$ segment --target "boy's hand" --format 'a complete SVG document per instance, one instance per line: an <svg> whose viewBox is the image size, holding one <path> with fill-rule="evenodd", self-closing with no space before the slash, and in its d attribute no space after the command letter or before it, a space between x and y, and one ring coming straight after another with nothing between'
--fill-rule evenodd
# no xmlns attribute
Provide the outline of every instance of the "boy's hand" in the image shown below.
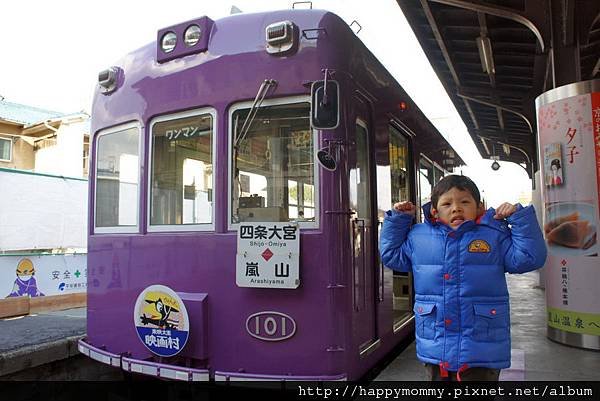
<svg viewBox="0 0 600 401"><path fill-rule="evenodd" d="M508 217L512 215L517 210L516 206L506 202L504 203L503 203L495 210L496 214L494 215L494 219L503 219Z"/></svg>
<svg viewBox="0 0 600 401"><path fill-rule="evenodd" d="M415 214L416 209L415 205L411 203L413 202L408 201L404 201L406 202L399 202L394 204L393 206L394 210L399 211L397 212L402 212L410 214L414 216Z"/></svg>

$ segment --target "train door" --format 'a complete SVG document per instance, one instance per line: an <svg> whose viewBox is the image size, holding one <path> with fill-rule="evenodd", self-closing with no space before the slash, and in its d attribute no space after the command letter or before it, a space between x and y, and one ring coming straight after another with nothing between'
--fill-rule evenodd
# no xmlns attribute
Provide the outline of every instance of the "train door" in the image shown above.
<svg viewBox="0 0 600 401"><path fill-rule="evenodd" d="M353 301L355 316L355 333L358 337L358 343L361 354L365 353L375 345L376 340L375 281L376 270L374 266L375 257L373 219L371 177L372 177L370 143L370 113L368 107L356 99L357 107L358 107L353 128L349 130L349 196L351 214L353 263L352 267Z"/></svg>

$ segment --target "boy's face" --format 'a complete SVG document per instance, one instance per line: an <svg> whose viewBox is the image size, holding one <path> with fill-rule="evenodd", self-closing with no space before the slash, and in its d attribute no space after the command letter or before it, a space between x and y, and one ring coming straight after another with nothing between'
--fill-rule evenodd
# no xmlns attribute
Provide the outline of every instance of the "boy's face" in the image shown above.
<svg viewBox="0 0 600 401"><path fill-rule="evenodd" d="M478 205L470 192L461 190L454 187L448 191L441 195L438 201L437 208L432 208L432 214L437 218L454 229L458 228L462 223L468 220L475 220L482 210L482 205Z"/></svg>

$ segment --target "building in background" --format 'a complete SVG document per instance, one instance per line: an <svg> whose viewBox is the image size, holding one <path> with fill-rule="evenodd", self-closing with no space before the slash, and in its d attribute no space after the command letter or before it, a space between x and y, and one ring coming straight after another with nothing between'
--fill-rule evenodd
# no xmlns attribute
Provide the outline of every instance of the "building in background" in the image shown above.
<svg viewBox="0 0 600 401"><path fill-rule="evenodd" d="M89 133L90 129L89 115L82 112L66 114L0 100L0 168L16 169L39 173L81 178L88 176Z"/></svg>

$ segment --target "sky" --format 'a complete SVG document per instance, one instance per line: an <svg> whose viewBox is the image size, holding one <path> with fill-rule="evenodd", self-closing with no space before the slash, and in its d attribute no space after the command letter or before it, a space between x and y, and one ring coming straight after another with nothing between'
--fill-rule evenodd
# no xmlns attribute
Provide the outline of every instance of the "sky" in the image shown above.
<svg viewBox="0 0 600 401"><path fill-rule="evenodd" d="M21 0L3 5L0 35L3 50L0 65L0 95L8 101L65 113L90 112L93 93L99 72L112 65L126 54L155 40L158 29L206 15L214 20L229 15L233 5L246 13L291 8L294 1L282 0L242 0L232 1L210 0L128 1L105 0L101 2L89 2L61 0L45 1ZM362 28L357 35L378 58L468 164L461 172L473 178L484 194L490 206L497 206L504 201L516 203L522 193L531 191L531 184L523 168L513 163L501 163L501 168L496 173L490 168L491 160L482 160L463 123L422 51L418 42L395 0L317 0L312 2L313 8L326 9L336 13L349 24L356 19ZM306 8L307 4L299 4L297 8Z"/></svg>

